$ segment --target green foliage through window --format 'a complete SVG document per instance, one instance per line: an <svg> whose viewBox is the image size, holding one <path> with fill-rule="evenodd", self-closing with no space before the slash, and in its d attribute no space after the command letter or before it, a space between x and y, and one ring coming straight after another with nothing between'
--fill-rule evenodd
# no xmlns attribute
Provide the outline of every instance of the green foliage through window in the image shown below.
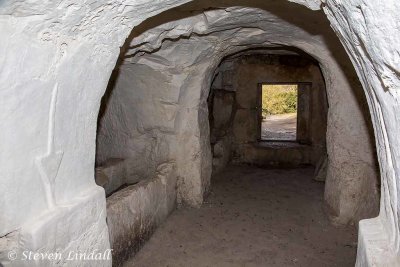
<svg viewBox="0 0 400 267"><path fill-rule="evenodd" d="M279 84L271 85L264 84L262 87L262 116L265 117L268 115L284 114L291 113L297 113L297 93L298 85L283 85Z"/></svg>

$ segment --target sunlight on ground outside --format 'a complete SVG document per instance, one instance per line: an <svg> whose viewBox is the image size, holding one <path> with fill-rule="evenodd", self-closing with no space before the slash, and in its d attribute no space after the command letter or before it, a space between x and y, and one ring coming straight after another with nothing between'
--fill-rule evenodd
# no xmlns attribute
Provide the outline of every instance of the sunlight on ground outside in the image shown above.
<svg viewBox="0 0 400 267"><path fill-rule="evenodd" d="M297 105L298 85L294 84L263 84L261 93L262 103L262 112L261 135L261 140L296 141L297 116Z"/></svg>

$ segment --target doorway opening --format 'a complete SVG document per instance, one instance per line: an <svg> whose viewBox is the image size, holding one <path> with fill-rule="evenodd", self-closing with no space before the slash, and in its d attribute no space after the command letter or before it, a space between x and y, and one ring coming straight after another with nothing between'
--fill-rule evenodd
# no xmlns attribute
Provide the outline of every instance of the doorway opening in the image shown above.
<svg viewBox="0 0 400 267"><path fill-rule="evenodd" d="M261 102L261 124L260 122L261 130L261 141L296 141L297 126L298 98L298 84L262 84L260 92L261 94L260 98Z"/></svg>
<svg viewBox="0 0 400 267"><path fill-rule="evenodd" d="M182 27L184 21L174 21L144 33L131 40L117 67L115 83L111 89L107 108L99 124L97 140L97 160L99 168L109 159L124 159L115 162L122 168L116 168L116 178L125 177L126 188L117 187L107 199L107 219L111 246L116 266L135 254L156 229L176 207L185 204L199 208L210 189L214 191L218 173L225 174L236 165L257 165L271 169L277 167L324 166L316 170L316 177L327 178L327 143L328 115L327 89L336 90L336 84L326 83L320 68L321 64L303 52L291 47L256 47L250 44L239 48L231 39L227 39L217 31L201 35L195 34L182 38L166 34L163 27ZM265 142L260 146L259 101L258 85L267 82L297 84L296 143ZM334 142L341 148L343 132L330 131L329 146ZM248 40L248 32L237 32L233 37ZM245 203L252 192L245 190L239 202ZM226 50L215 50L214 40L218 40ZM156 36L163 36L161 40L154 40L154 46L145 46ZM320 206L323 202L324 188L320 184ZM302 96L301 92L308 92L310 104ZM268 206L267 202L262 204L253 202L253 207ZM301 114L309 114L313 117L303 121ZM332 154L330 165L335 166L336 157ZM218 17L218 10L209 11L213 17ZM118 181L111 172L108 181ZM314 169L310 168L308 178L313 178ZM331 68L325 67L325 74L329 77ZM338 106L332 105L330 110L340 110ZM335 189L325 191L337 195ZM292 193L284 191L283 198ZM297 189L297 180L291 179ZM241 213L250 209L245 206ZM258 186L263 190L269 186ZM271 225L282 225L275 221ZM294 172L290 177L299 176ZM259 226L265 225L261 220ZM223 184L221 188L229 188ZM288 208L293 206L287 202ZM309 141L306 145L299 144Z"/></svg>
<svg viewBox="0 0 400 267"><path fill-rule="evenodd" d="M259 103L258 107L259 113L259 141L286 142L297 142L303 144L310 144L310 128L311 118L310 114L311 110L311 93L312 83L305 83L282 82L278 83L259 83Z"/></svg>

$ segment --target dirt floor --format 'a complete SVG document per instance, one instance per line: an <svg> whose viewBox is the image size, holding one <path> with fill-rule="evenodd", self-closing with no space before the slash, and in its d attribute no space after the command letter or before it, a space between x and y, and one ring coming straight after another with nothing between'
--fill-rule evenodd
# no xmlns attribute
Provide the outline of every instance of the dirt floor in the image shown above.
<svg viewBox="0 0 400 267"><path fill-rule="evenodd" d="M200 209L182 208L177 210L159 227L151 238L133 259L127 262L124 266L143 266L147 267L166 266L177 267L216 266L220 267L229 266L247 267L254 266L302 266L306 267L339 266L354 266L356 250L356 233L353 227L335 228L329 222L323 211L323 195L324 185L312 180L313 168L282 170L275 170L250 167L231 166L212 180L211 192L205 203Z"/></svg>
<svg viewBox="0 0 400 267"><path fill-rule="evenodd" d="M296 140L297 113L287 113L289 114L270 115L265 118L262 122L262 127L261 134L263 140Z"/></svg>

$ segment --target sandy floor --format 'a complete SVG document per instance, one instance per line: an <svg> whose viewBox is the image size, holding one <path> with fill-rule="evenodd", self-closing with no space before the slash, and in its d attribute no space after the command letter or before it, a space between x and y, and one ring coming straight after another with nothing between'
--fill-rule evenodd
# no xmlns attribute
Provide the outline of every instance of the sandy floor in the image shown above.
<svg viewBox="0 0 400 267"><path fill-rule="evenodd" d="M262 122L262 129L261 134L263 140L296 140L297 113L288 113L290 114L271 115L266 117Z"/></svg>
<svg viewBox="0 0 400 267"><path fill-rule="evenodd" d="M313 169L271 170L249 167L233 166L213 179L212 190L205 204L199 209L182 208L174 212L164 224L160 226L136 257L127 262L124 266L143 266L147 267L160 266L188 266L192 267L201 266L241 266L302 266L307 267L338 266L342 267L354 266L356 249L356 234L354 228L336 228L330 225L323 211L323 184L311 180Z"/></svg>

